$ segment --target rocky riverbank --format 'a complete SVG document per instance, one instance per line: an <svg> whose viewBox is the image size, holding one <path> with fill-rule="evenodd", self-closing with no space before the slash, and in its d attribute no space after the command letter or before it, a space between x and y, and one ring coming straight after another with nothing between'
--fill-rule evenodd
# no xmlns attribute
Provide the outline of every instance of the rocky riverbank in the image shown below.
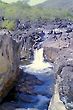
<svg viewBox="0 0 73 110"><path fill-rule="evenodd" d="M54 63L55 67L54 68L54 72L55 70L58 85L58 89L60 97L60 98L64 103L66 106L66 108L71 110L72 108L73 110L73 104L72 106L73 98L73 85L72 87L73 79L73 35L72 24L68 23L71 25L69 25L66 23L65 27L61 28L60 29L60 24L59 27L55 29L55 33L50 35L52 36L47 38L49 39L46 40L46 43L45 41L43 45L44 49L44 56L46 60L49 60ZM58 23L59 23L59 21L55 22ZM69 27L69 31L68 29Z"/></svg>

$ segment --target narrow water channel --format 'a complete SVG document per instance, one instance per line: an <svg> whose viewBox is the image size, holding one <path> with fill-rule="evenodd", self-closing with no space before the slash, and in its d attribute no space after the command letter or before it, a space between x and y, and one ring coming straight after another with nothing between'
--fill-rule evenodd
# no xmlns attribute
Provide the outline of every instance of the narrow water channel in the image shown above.
<svg viewBox="0 0 73 110"><path fill-rule="evenodd" d="M36 49L34 52L34 59L31 64L27 65L20 65L20 67L23 71L22 70L21 75L19 79L19 80L14 88L8 96L7 100L4 101L2 105L2 110L48 110L48 106L50 101L53 94L54 85L55 81L54 77L53 66L51 63L47 62L44 61L43 54L43 50L42 48L38 50Z"/></svg>

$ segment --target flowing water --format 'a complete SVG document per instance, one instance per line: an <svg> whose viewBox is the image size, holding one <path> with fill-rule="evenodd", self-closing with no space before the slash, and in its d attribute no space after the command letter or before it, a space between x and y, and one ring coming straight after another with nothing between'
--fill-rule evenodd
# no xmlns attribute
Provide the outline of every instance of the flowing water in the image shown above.
<svg viewBox="0 0 73 110"><path fill-rule="evenodd" d="M43 54L43 50L42 48L38 50L36 49L34 52L34 61L32 61L32 63L28 65L27 65L22 66L21 64L20 68L24 70L23 71L21 74L21 78L20 76L19 80L16 85L15 90L14 88L12 95L11 93L9 97L7 101L6 99L4 103L3 102L3 107L5 106L10 107L4 110L48 110L48 106L51 98L53 94L54 84L55 83L54 78L53 65L50 63L44 61ZM12 97L15 96L14 98Z"/></svg>
<svg viewBox="0 0 73 110"><path fill-rule="evenodd" d="M43 48L42 48L38 50L37 48L34 52L34 60L31 62L33 63L27 66L26 67L25 69L25 65L23 66L20 67L24 69L24 71L32 72L33 70L33 74L35 71L35 73L39 73L44 72L50 70L53 66L53 65L49 63L44 61L43 52Z"/></svg>

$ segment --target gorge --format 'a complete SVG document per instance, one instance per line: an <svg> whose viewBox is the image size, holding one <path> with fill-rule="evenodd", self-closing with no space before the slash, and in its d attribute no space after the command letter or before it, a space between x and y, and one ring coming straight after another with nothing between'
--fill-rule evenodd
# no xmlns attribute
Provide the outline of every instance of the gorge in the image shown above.
<svg viewBox="0 0 73 110"><path fill-rule="evenodd" d="M3 110L14 110L17 108L24 108L24 110L49 110L51 107L49 109L49 104L52 98L55 93L55 85L57 81L57 84L58 98L63 106L68 110L72 110L73 108L73 89L72 84L73 80L72 76L73 70L73 48L72 50L73 42L73 22L67 19L62 19L56 18L55 20L51 21L44 20L40 20L41 21L39 24L39 19L37 22L33 22L29 21L26 22L22 21L18 22L17 27L13 32L4 29L0 30L0 58L0 70L1 80L0 99L2 103L0 105L0 109ZM52 107L54 105L57 106L58 102L56 105L52 103ZM20 67L21 70L17 69ZM9 79L6 79L6 75L7 77ZM28 62L27 64L25 63ZM10 89L13 88L12 90ZM3 98L6 97L5 99Z"/></svg>

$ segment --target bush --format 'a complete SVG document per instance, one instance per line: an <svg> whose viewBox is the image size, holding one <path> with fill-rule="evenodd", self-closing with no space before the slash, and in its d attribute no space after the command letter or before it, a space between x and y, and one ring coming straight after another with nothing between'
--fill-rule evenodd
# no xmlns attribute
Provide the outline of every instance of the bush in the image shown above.
<svg viewBox="0 0 73 110"><path fill-rule="evenodd" d="M3 28L10 30L13 30L15 26L15 25L14 21L6 20L4 22L3 20L2 27Z"/></svg>

